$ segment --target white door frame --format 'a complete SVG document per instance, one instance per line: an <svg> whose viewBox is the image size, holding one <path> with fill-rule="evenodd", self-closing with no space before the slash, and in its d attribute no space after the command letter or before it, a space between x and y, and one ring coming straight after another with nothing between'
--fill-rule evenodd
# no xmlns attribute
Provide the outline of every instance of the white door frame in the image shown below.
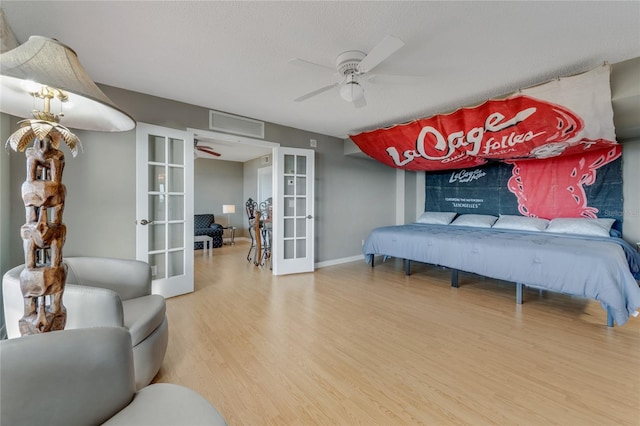
<svg viewBox="0 0 640 426"><path fill-rule="evenodd" d="M251 146L262 148L270 148L271 150L272 159L274 159L277 155L277 151L280 146L279 143L247 137L216 132L216 131L207 130L192 128L187 128L187 131L194 135L204 138L212 139L216 139L227 142L231 142ZM277 173L272 173L272 190L273 192L279 183L277 180ZM275 270L276 259L272 256L272 266ZM274 222L272 231L274 236L276 235L276 226ZM274 163L272 160L271 168L273 171ZM244 212L244 204L240 207ZM274 205L274 211L277 209Z"/></svg>

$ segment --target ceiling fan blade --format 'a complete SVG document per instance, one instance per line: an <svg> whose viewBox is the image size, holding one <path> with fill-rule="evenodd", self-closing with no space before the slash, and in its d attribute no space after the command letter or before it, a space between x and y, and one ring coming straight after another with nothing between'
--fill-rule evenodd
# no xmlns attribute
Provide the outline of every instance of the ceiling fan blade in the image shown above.
<svg viewBox="0 0 640 426"><path fill-rule="evenodd" d="M394 53L404 45L404 41L394 36L388 35L366 55L358 65L358 71L361 73L366 73L370 71L375 67Z"/></svg>
<svg viewBox="0 0 640 426"><path fill-rule="evenodd" d="M293 100L296 102L300 102L330 90L339 85L339 83L333 83L335 84L328 85L299 97Z"/></svg>
<svg viewBox="0 0 640 426"><path fill-rule="evenodd" d="M364 96L359 99L355 100L354 100L353 104L355 108L361 108L367 105L367 103L365 98Z"/></svg>
<svg viewBox="0 0 640 426"><path fill-rule="evenodd" d="M206 147L200 146L196 146L196 149L202 152L215 156L221 156L221 154L212 150L212 149Z"/></svg>
<svg viewBox="0 0 640 426"><path fill-rule="evenodd" d="M297 58L295 58L288 61L291 64L303 67L307 69L324 72L336 73L336 69L304 60Z"/></svg>

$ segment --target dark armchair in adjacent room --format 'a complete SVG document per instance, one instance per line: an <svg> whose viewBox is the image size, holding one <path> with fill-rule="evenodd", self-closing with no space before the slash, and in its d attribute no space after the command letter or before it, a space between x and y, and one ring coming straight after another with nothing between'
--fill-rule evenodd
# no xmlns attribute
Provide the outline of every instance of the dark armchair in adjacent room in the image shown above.
<svg viewBox="0 0 640 426"><path fill-rule="evenodd" d="M212 247L222 247L223 243L223 234L224 230L222 225L215 223L215 218L214 214L194 214L194 236L198 236L205 235L211 237L213 240ZM203 242L194 242L194 249L203 249Z"/></svg>

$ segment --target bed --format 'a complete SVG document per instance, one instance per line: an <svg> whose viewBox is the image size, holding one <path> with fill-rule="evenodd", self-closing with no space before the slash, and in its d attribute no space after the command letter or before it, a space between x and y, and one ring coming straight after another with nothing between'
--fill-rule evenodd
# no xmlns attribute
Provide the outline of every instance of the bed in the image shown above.
<svg viewBox="0 0 640 426"><path fill-rule="evenodd" d="M640 288L636 280L640 278L640 254L623 239L609 236L589 235L579 235L549 232L545 229L528 230L495 228L491 225L480 227L459 225L454 224L421 223L375 228L364 242L363 251L366 261L373 266L375 255L405 259L407 275L410 260L452 268L452 285L457 286L457 271L465 271L488 277L516 283L517 302L522 304L522 288L528 286L598 300L607 312L609 326L625 324L631 315L636 316L640 303Z"/></svg>

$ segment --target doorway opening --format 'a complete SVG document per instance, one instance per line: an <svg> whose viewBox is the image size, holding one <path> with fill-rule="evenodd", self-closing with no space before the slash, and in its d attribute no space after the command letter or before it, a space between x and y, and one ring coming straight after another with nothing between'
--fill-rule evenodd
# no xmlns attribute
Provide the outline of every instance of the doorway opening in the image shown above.
<svg viewBox="0 0 640 426"><path fill-rule="evenodd" d="M194 196L194 213L213 212L217 222L226 227L233 227L234 242L252 241L249 231L249 222L245 207L249 197L259 204L272 196L275 184L273 169L273 159L280 144L273 142L206 130L190 128L186 130L194 135L194 184L196 189ZM229 211L229 205L234 206L235 213L223 215L223 205ZM227 237L231 234L231 230L224 230Z"/></svg>

